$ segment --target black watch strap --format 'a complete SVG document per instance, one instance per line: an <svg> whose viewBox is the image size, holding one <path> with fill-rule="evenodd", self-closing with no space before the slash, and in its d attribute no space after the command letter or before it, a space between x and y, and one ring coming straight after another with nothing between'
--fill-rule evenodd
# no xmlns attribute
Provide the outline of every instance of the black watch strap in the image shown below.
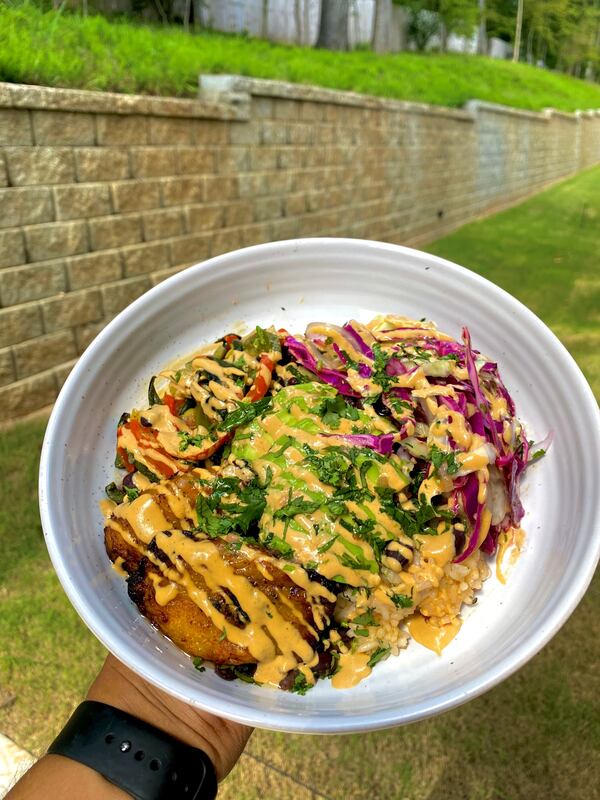
<svg viewBox="0 0 600 800"><path fill-rule="evenodd" d="M78 706L66 725L48 749L48 753L62 755L91 767L111 782L138 800L214 800L217 793L217 782L214 768L206 753L182 742L149 724L117 708L95 701L85 701Z"/></svg>

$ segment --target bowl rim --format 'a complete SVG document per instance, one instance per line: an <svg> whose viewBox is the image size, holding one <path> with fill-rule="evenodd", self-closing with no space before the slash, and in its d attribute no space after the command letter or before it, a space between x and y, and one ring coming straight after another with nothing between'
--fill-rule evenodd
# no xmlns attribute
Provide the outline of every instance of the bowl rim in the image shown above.
<svg viewBox="0 0 600 800"><path fill-rule="evenodd" d="M424 701L407 709L379 711L375 715L339 716L334 724L306 715L296 715L258 708L241 708L225 694L221 696L204 695L202 685L198 684L198 696L191 698L177 687L177 677L172 685L158 672L133 658L133 649L120 632L113 636L97 621L94 608L81 597L62 554L54 533L53 511L48 500L52 495L52 469L53 455L60 444L60 431L64 417L71 416L78 397L76 390L78 379L101 352L106 341L119 334L120 326L141 310L151 306L164 289L190 279L190 273L199 274L217 269L237 259L256 254L267 255L302 248L333 251L342 247L361 248L365 251L389 251L451 270L459 277L467 276L485 290L502 298L503 302L528 319L540 335L549 339L565 361L570 364L576 384L574 389L582 403L582 413L597 424L589 429L594 439L597 465L600 460L600 411L592 391L580 368L557 336L526 306L505 290L477 273L436 255L400 245L370 240L335 237L317 237L283 240L239 249L213 257L174 274L144 293L109 322L84 351L68 376L54 404L44 437L39 467L39 507L45 542L54 568L71 603L85 624L108 651L152 684L178 699L222 717L245 724L278 731L313 734L346 733L384 729L425 719L459 706L491 689L514 673L541 650L565 623L581 600L591 581L600 557L600 507L596 510L595 525L589 539L588 559L578 573L569 593L563 594L544 624L533 631L531 637L512 650L484 674L465 683L461 692L443 695L433 703Z"/></svg>

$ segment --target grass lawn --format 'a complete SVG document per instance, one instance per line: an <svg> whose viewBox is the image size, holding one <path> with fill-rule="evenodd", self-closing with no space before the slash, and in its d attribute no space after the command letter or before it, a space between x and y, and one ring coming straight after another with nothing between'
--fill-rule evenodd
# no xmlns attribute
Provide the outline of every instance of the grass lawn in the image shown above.
<svg viewBox="0 0 600 800"><path fill-rule="evenodd" d="M535 798L590 800L598 797L600 732L600 581L597 576L583 601L552 643L515 675L484 696L438 718L399 729L362 735L319 737L256 732L245 755L221 791L225 800L344 798L348 800L528 800ZM49 565L37 515L36 472L44 422L24 423L0 436L0 539L3 557L0 563L0 683L18 696L14 705L0 713L0 730L39 754L58 728L101 662L102 650L70 608ZM557 332L581 364L598 394L600 390L600 339L598 252L600 237L600 168L595 168L495 217L469 225L428 248L433 252L460 261L503 286L529 305Z"/></svg>
<svg viewBox="0 0 600 800"><path fill-rule="evenodd" d="M139 25L132 22L110 21L98 16L83 17L69 13L41 12L34 4L14 2L0 5L0 81L163 95L196 96L199 73L234 73L256 77L285 80L408 100L458 107L472 98L535 110L551 107L567 111L600 107L600 85L520 64L473 56L402 53L391 55L379 55L366 51L339 53L280 45L245 37L205 32L190 36L177 27L166 28Z"/></svg>

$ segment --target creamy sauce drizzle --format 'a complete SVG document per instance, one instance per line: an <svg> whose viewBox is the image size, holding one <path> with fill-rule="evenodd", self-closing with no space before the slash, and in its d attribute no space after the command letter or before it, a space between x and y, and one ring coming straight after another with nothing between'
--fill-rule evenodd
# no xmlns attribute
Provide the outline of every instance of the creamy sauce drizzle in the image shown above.
<svg viewBox="0 0 600 800"><path fill-rule="evenodd" d="M428 622L421 614L416 614L408 621L407 626L410 634L415 641L440 655L442 654L442 650L455 638L461 626L461 621L458 617L451 623L441 627L437 627Z"/></svg>

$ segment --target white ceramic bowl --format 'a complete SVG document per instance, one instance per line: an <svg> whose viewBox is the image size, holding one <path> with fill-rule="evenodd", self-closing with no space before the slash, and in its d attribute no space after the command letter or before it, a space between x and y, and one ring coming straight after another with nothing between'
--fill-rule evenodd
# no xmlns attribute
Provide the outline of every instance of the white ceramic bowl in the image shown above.
<svg viewBox="0 0 600 800"><path fill-rule="evenodd" d="M70 375L54 407L45 438L40 469L40 502L43 526L50 555L67 595L87 625L109 650L139 674L172 695L226 717L265 728L310 733L343 732L376 729L418 720L457 706L493 687L529 660L554 635L576 607L592 576L600 552L600 437L596 402L578 367L550 330L524 306L493 284L467 270L429 254L387 244L349 239L306 239L262 245L222 255L177 274L145 294L114 319L89 346ZM210 669L201 674L192 667L191 659L153 628L129 601L124 581L110 568L103 544L103 522L98 507L105 484L112 480L116 422L121 413L144 401L149 376L203 343L219 337L239 323L283 326L298 332L311 320L328 320L342 324L348 317L366 321L381 311L434 319L442 329L458 338L462 324L469 325L475 347L499 362L501 373L534 440L554 430L554 441L549 456L529 471L523 487L527 544L505 587L490 577L476 606L466 613L461 631L440 657L412 642L407 650L379 665L369 678L351 690L338 691L325 680L304 697L219 679Z"/></svg>

